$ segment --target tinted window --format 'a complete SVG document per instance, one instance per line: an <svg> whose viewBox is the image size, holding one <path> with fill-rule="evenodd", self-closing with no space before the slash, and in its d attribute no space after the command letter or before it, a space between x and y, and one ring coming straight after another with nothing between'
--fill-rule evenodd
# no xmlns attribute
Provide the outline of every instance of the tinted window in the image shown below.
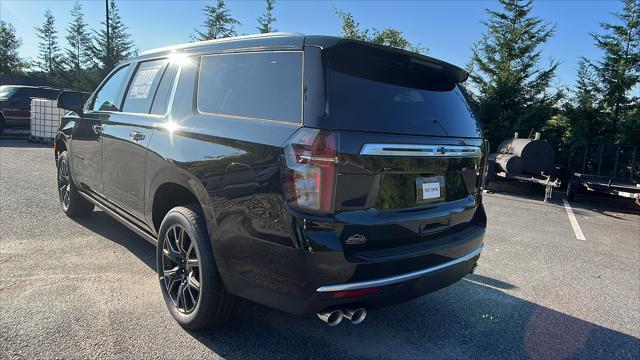
<svg viewBox="0 0 640 360"><path fill-rule="evenodd" d="M15 87L7 86L0 86L0 101L5 101L9 99L19 88Z"/></svg>
<svg viewBox="0 0 640 360"><path fill-rule="evenodd" d="M158 86L151 110L151 114L163 115L167 112L168 104L177 70L177 63L172 63L168 65L168 66Z"/></svg>
<svg viewBox="0 0 640 360"><path fill-rule="evenodd" d="M93 103L93 105L90 110L97 111L120 111L118 101L120 97L120 94L125 83L128 67L128 65L116 70L96 94Z"/></svg>
<svg viewBox="0 0 640 360"><path fill-rule="evenodd" d="M202 60L199 78L198 107L200 111L206 112L291 122L301 122L302 64L301 53L293 52L263 52L241 54L205 56Z"/></svg>
<svg viewBox="0 0 640 360"><path fill-rule="evenodd" d="M428 63L424 60L384 50L356 48L342 49L337 48L326 50L324 56L328 71L329 118L336 128L348 130L359 130L407 134L442 136L479 137L479 131L475 117L462 91L459 87L454 73L440 65Z"/></svg>
<svg viewBox="0 0 640 360"><path fill-rule="evenodd" d="M168 60L164 59L162 60L148 61L139 64L133 79L130 84L124 101L123 112L142 113L149 113L153 99L167 64Z"/></svg>
<svg viewBox="0 0 640 360"><path fill-rule="evenodd" d="M59 91L57 90L46 90L42 96L47 99L53 100L57 100L58 94L59 96Z"/></svg>
<svg viewBox="0 0 640 360"><path fill-rule="evenodd" d="M16 106L23 106L21 107L29 106L32 98L43 98L43 90L32 88L23 88L18 90L12 98L12 101L15 101Z"/></svg>

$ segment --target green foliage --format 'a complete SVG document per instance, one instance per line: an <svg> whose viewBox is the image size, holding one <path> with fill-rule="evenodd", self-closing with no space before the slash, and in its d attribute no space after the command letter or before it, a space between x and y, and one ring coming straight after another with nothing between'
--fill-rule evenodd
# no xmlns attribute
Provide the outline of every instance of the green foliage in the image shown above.
<svg viewBox="0 0 640 360"><path fill-rule="evenodd" d="M342 31L341 36L345 38L375 43L381 45L389 46L418 53L427 53L428 49L422 48L420 44L414 45L408 40L404 36L401 31L393 28L385 28L384 30L380 31L374 28L369 28L361 29L359 24L355 19L351 13L346 12L336 9L336 14L340 19L342 23Z"/></svg>
<svg viewBox="0 0 640 360"><path fill-rule="evenodd" d="M88 27L84 20L84 15L82 11L82 7L77 0L71 12L72 19L67 28L67 32L66 39L69 46L65 49L66 81L66 86L72 88L82 90L91 90L94 86L93 76L86 70L92 63L91 52L91 39Z"/></svg>
<svg viewBox="0 0 640 360"><path fill-rule="evenodd" d="M276 19L272 14L276 0L266 0L266 6L265 13L259 17L257 21L258 21L259 27L257 27L260 33L268 33L276 31L272 26Z"/></svg>
<svg viewBox="0 0 640 360"><path fill-rule="evenodd" d="M126 26L122 21L115 0L111 0L109 4L109 31L107 36L106 22L102 21L103 28L99 31L94 30L93 39L90 49L90 53L93 59L93 67L97 71L97 75L100 79L105 76L120 62L130 57L137 55L137 51Z"/></svg>
<svg viewBox="0 0 640 360"><path fill-rule="evenodd" d="M241 23L230 15L230 11L226 6L224 0L218 0L215 6L206 5L203 11L206 18L203 24L204 30L205 31L195 30L197 35L193 36L193 40L199 41L231 37L236 35L234 28L235 25L240 25Z"/></svg>
<svg viewBox="0 0 640 360"><path fill-rule="evenodd" d="M622 129L619 135L619 142L623 144L640 144L640 109L636 108L630 111L623 117L620 128Z"/></svg>
<svg viewBox="0 0 640 360"><path fill-rule="evenodd" d="M18 55L18 49L22 44L22 40L17 36L13 25L5 21L0 20L0 74L19 73L27 66Z"/></svg>
<svg viewBox="0 0 640 360"><path fill-rule="evenodd" d="M590 66L597 75L601 105L605 111L607 138L611 140L619 140L625 136L626 129L620 126L622 121L633 113L637 113L639 104L638 97L632 96L632 90L637 87L640 76L640 0L623 0L624 6L623 12L614 14L619 22L615 24L607 23L602 23L601 27L604 31L599 34L592 34L596 46L604 52L603 58L596 62L589 62Z"/></svg>
<svg viewBox="0 0 640 360"><path fill-rule="evenodd" d="M488 19L482 23L488 28L481 40L475 44L470 65L470 87L475 92L474 96L477 106L477 112L483 127L484 134L494 146L504 139L511 137L515 131L524 134L541 129L556 112L554 106L562 94L549 88L559 64L551 59L549 66L542 66L542 56L540 48L554 35L555 27L530 14L532 10L532 1L512 0L500 0L502 11L487 10Z"/></svg>
<svg viewBox="0 0 640 360"><path fill-rule="evenodd" d="M38 46L38 57L35 64L37 69L45 75L48 80L55 82L57 79L62 68L62 60L60 48L58 42L57 30L55 28L55 20L50 10L48 8L45 12L45 21L41 27L34 27L40 40Z"/></svg>

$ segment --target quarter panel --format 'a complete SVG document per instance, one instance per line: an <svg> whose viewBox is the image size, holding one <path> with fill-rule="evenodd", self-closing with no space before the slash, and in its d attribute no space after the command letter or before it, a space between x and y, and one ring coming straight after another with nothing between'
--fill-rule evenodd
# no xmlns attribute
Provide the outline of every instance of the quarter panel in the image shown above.
<svg viewBox="0 0 640 360"><path fill-rule="evenodd" d="M279 262L284 261L304 261L302 254L297 248L292 228L292 220L285 208L281 188L282 145L299 127L281 123L238 119L209 115L194 115L179 121L174 121L170 127L164 126L156 130L149 145L147 164L149 191L146 214L147 221L151 221L153 194L163 183L174 182L191 189L200 201L206 216L215 255L220 268L268 287L280 286L283 291L297 287L303 276L295 271L295 267Z"/></svg>

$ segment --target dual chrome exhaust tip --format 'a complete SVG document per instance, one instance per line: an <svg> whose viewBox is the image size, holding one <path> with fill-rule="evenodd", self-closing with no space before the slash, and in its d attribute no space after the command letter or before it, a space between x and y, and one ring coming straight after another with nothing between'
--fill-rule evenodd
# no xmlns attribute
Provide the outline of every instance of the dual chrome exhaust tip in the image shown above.
<svg viewBox="0 0 640 360"><path fill-rule="evenodd" d="M345 318L349 320L354 324L359 324L363 322L366 318L367 312L365 308L347 308L343 310L337 309L325 310L317 314L319 318L330 326L336 326Z"/></svg>

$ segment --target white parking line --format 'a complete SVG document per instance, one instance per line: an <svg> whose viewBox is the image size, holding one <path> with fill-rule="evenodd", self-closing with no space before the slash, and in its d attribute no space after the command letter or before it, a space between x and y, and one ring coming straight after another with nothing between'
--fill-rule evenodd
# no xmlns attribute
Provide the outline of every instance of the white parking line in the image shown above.
<svg viewBox="0 0 640 360"><path fill-rule="evenodd" d="M579 225L572 209L569 203L566 199L563 199L564 206L568 216L574 232L577 239L580 240L586 240L586 238Z"/></svg>

